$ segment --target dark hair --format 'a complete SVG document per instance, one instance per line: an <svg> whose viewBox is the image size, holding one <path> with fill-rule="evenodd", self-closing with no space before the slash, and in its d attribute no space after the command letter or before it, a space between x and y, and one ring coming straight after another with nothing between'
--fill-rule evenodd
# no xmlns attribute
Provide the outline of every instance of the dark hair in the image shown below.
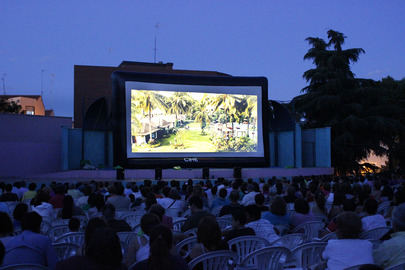
<svg viewBox="0 0 405 270"><path fill-rule="evenodd" d="M263 194L259 193L255 195L255 203L258 205L263 205L264 203L265 198L264 198Z"/></svg>
<svg viewBox="0 0 405 270"><path fill-rule="evenodd" d="M87 245L85 249L85 255L90 258L94 261L101 265L111 266L115 267L119 267L123 258L122 254L120 241L113 229L106 227L102 227L96 229L92 234Z"/></svg>
<svg viewBox="0 0 405 270"><path fill-rule="evenodd" d="M11 235L13 232L13 225L11 219L8 214L4 212L0 212L0 235L6 236L7 235Z"/></svg>
<svg viewBox="0 0 405 270"><path fill-rule="evenodd" d="M246 218L246 214L243 208L239 209L236 209L231 213L234 220L239 222L240 225L245 225L247 220Z"/></svg>
<svg viewBox="0 0 405 270"><path fill-rule="evenodd" d="M96 207L98 211L100 211L104 208L105 204L104 198L103 195L102 195L98 193L93 193L89 195L88 199L88 203L90 206L91 207Z"/></svg>
<svg viewBox="0 0 405 270"><path fill-rule="evenodd" d="M221 230L214 216L208 215L210 216L207 216L203 217L199 223L197 230L197 240L198 242L203 244L205 248L211 251L217 250L220 245L221 237Z"/></svg>
<svg viewBox="0 0 405 270"><path fill-rule="evenodd" d="M65 187L62 183L58 183L53 189L54 189L55 194L64 194L65 192Z"/></svg>
<svg viewBox="0 0 405 270"><path fill-rule="evenodd" d="M5 248L1 240L0 243L0 265L4 264L3 263L3 261L5 254Z"/></svg>
<svg viewBox="0 0 405 270"><path fill-rule="evenodd" d="M108 204L105 205L103 209L103 215L107 220L111 220L115 218L115 212L116 210L114 205L108 203Z"/></svg>
<svg viewBox="0 0 405 270"><path fill-rule="evenodd" d="M28 188L30 191L34 191L36 189L37 185L34 183L30 183L28 187Z"/></svg>
<svg viewBox="0 0 405 270"><path fill-rule="evenodd" d="M320 210L324 212L326 215L326 210L325 206L326 200L324 196L320 192L316 194L315 199L316 204Z"/></svg>
<svg viewBox="0 0 405 270"><path fill-rule="evenodd" d="M43 202L48 202L50 198L49 193L43 190L39 190L37 193L36 197L33 199L35 207L36 206L37 206L41 204Z"/></svg>
<svg viewBox="0 0 405 270"><path fill-rule="evenodd" d="M6 192L11 192L13 187L11 184L6 184L5 189Z"/></svg>
<svg viewBox="0 0 405 270"><path fill-rule="evenodd" d="M304 214L308 214L310 210L309 204L308 203L305 199L299 198L295 200L294 205L294 209L297 213Z"/></svg>
<svg viewBox="0 0 405 270"><path fill-rule="evenodd" d="M199 209L202 209L203 207L203 202L201 197L197 196L193 195L195 196L192 196L189 200L189 204L190 206L194 205L195 206Z"/></svg>
<svg viewBox="0 0 405 270"><path fill-rule="evenodd" d="M23 215L28 212L28 205L24 203L19 203L15 208L13 212L13 216L14 220L20 221L21 223Z"/></svg>
<svg viewBox="0 0 405 270"><path fill-rule="evenodd" d="M80 220L77 218L71 218L69 221L68 226L70 231L73 232L78 232L80 228Z"/></svg>
<svg viewBox="0 0 405 270"><path fill-rule="evenodd" d="M277 196L273 201L270 207L270 210L272 214L279 216L285 216L287 212L287 205L285 201L282 197L278 196Z"/></svg>
<svg viewBox="0 0 405 270"><path fill-rule="evenodd" d="M333 205L342 205L343 202L345 198L346 198L344 193L340 192L335 192L334 194Z"/></svg>
<svg viewBox="0 0 405 270"><path fill-rule="evenodd" d="M149 209L152 205L157 204L157 201L155 195L153 193L149 193L146 197L145 204L145 209L148 210L149 210Z"/></svg>
<svg viewBox="0 0 405 270"><path fill-rule="evenodd" d="M356 209L356 205L353 200L349 199L345 199L343 202L343 211L350 211L354 212Z"/></svg>
<svg viewBox="0 0 405 270"><path fill-rule="evenodd" d="M172 247L173 236L171 230L167 227L163 225L158 225L152 229L150 233L150 237L149 241L150 245L150 253L148 261L148 265L150 270L158 270L171 269L174 267L169 267L172 265L172 261L170 258L170 251Z"/></svg>
<svg viewBox="0 0 405 270"><path fill-rule="evenodd" d="M63 199L63 207L61 212L62 214L62 219L69 219L71 218L73 214L73 209L74 205L73 198L69 195L65 195Z"/></svg>
<svg viewBox="0 0 405 270"><path fill-rule="evenodd" d="M227 194L227 192L226 188L221 188L219 192L219 197L224 198L226 198Z"/></svg>
<svg viewBox="0 0 405 270"><path fill-rule="evenodd" d="M367 213L371 215L375 215L377 211L378 207L378 202L374 199L370 198L366 200L364 204L364 209Z"/></svg>
<svg viewBox="0 0 405 270"><path fill-rule="evenodd" d="M106 222L102 219L98 217L97 217L90 219L86 227L85 232L85 239L84 244L85 248L87 246L92 235L96 229L100 228L107 227L107 226Z"/></svg>
<svg viewBox="0 0 405 270"><path fill-rule="evenodd" d="M124 191L124 187L123 186L121 183L116 184L118 183L115 184L115 188L114 190L115 194L119 195L123 195Z"/></svg>
<svg viewBox="0 0 405 270"><path fill-rule="evenodd" d="M250 220L249 221L253 220L257 220L261 218L261 213L260 208L256 205L249 205L244 208L246 212L249 216Z"/></svg>
<svg viewBox="0 0 405 270"><path fill-rule="evenodd" d="M338 236L339 239L357 239L362 231L362 222L360 218L356 213L352 212L343 212L337 216L335 220L336 224L336 232Z"/></svg>
<svg viewBox="0 0 405 270"><path fill-rule="evenodd" d="M393 228L397 231L405 231L405 204L401 204L400 206L395 207L395 208L392 214L392 220Z"/></svg>
<svg viewBox="0 0 405 270"><path fill-rule="evenodd" d="M155 204L151 206L149 210L149 213L152 213L158 216L161 222L162 220L162 218L165 213L165 209L160 205L159 204Z"/></svg>
<svg viewBox="0 0 405 270"><path fill-rule="evenodd" d="M28 212L24 214L21 224L22 230L28 230L36 233L40 233L40 229L42 221L42 218L38 213L34 212Z"/></svg>
<svg viewBox="0 0 405 270"><path fill-rule="evenodd" d="M143 215L140 223L142 231L147 235L149 235L152 229L156 226L160 224L160 222L159 218L156 214L150 213L146 213L148 214Z"/></svg>
<svg viewBox="0 0 405 270"><path fill-rule="evenodd" d="M234 190L232 191L231 192L229 198L232 202L237 202L239 200L240 196L239 191Z"/></svg>

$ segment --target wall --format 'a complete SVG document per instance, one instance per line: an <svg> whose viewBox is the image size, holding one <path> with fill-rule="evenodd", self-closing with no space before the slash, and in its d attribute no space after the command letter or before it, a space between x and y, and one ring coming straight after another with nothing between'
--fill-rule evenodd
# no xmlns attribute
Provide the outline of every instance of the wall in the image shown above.
<svg viewBox="0 0 405 270"><path fill-rule="evenodd" d="M59 171L61 169L62 147L62 127L72 127L72 119L67 117L55 117L37 116L14 114L0 114L0 177L8 177L29 176L34 174Z"/></svg>
<svg viewBox="0 0 405 270"><path fill-rule="evenodd" d="M329 126L324 128L310 129L302 130L302 159L303 167L331 167L331 131Z"/></svg>

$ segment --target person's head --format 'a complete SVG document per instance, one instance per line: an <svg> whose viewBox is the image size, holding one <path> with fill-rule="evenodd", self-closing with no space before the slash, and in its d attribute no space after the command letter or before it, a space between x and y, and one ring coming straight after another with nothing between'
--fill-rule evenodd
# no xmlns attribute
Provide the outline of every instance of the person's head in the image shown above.
<svg viewBox="0 0 405 270"><path fill-rule="evenodd" d="M70 232L78 232L80 228L80 220L78 218L74 218L74 217L70 219L68 225Z"/></svg>
<svg viewBox="0 0 405 270"><path fill-rule="evenodd" d="M171 187L168 197L175 200L180 200L181 198L181 196L180 196L178 191L176 190L178 189L172 188Z"/></svg>
<svg viewBox="0 0 405 270"><path fill-rule="evenodd" d="M362 231L362 223L361 219L356 213L352 212L343 212L337 216L335 220L336 224L336 232L339 239L357 239Z"/></svg>
<svg viewBox="0 0 405 270"><path fill-rule="evenodd" d="M169 186L165 186L162 190L162 192L164 196L165 197L169 197L169 196L171 189Z"/></svg>
<svg viewBox="0 0 405 270"><path fill-rule="evenodd" d="M247 218L247 222L250 222L258 220L261 218L261 213L260 208L256 205L249 205L245 207L245 210Z"/></svg>
<svg viewBox="0 0 405 270"><path fill-rule="evenodd" d="M115 232L110 228L106 227L102 227L96 229L92 234L85 249L85 256L96 262L101 265L106 266L115 267L117 268L121 266L121 262L123 257L122 254L120 241L118 237Z"/></svg>
<svg viewBox="0 0 405 270"><path fill-rule="evenodd" d="M12 187L14 187L10 184L6 184L5 189L5 191L9 193L10 192L12 191Z"/></svg>
<svg viewBox="0 0 405 270"><path fill-rule="evenodd" d="M96 207L98 211L100 211L104 208L105 204L104 198L103 195L102 195L98 193L92 193L88 198L88 203L91 208Z"/></svg>
<svg viewBox="0 0 405 270"><path fill-rule="evenodd" d="M149 210L149 213L152 213L158 216L161 222L162 220L162 218L165 213L165 209L160 205L159 204L155 204L151 206Z"/></svg>
<svg viewBox="0 0 405 270"><path fill-rule="evenodd" d="M203 202L201 197L197 196L193 196L189 199L189 203L191 211L194 212L202 210L203 206Z"/></svg>
<svg viewBox="0 0 405 270"><path fill-rule="evenodd" d="M35 183L30 183L28 187L29 190L31 191L35 191L37 186Z"/></svg>
<svg viewBox="0 0 405 270"><path fill-rule="evenodd" d="M334 194L333 205L342 205L343 202L345 198L346 198L344 193L340 192L335 192Z"/></svg>
<svg viewBox="0 0 405 270"><path fill-rule="evenodd" d="M13 225L11 219L8 214L4 212L0 212L0 237L2 237L10 235L13 233Z"/></svg>
<svg viewBox="0 0 405 270"><path fill-rule="evenodd" d="M40 229L42 221L42 218L38 213L34 212L28 212L24 214L21 224L22 230L28 230L36 233L40 233Z"/></svg>
<svg viewBox="0 0 405 270"><path fill-rule="evenodd" d="M40 190L37 194L35 200L35 201L38 205L42 203L43 202L48 202L50 198L50 196L48 192L44 190Z"/></svg>
<svg viewBox="0 0 405 270"><path fill-rule="evenodd" d="M113 220L115 217L115 213L116 209L115 209L114 205L108 203L108 204L105 205L103 209L103 215L106 220Z"/></svg>
<svg viewBox="0 0 405 270"><path fill-rule="evenodd" d="M115 185L114 192L116 195L121 195L119 196L123 195L124 191L124 188L122 184L120 183L119 183Z"/></svg>
<svg viewBox="0 0 405 270"><path fill-rule="evenodd" d="M107 227L107 225L105 221L101 218L97 217L90 219L86 227L85 231L85 235L84 246L86 247L89 242L90 239L95 230L99 228Z"/></svg>
<svg viewBox="0 0 405 270"><path fill-rule="evenodd" d="M356 205L353 200L347 199L346 198L343 202L343 211L350 211L354 212L356 209Z"/></svg>
<svg viewBox="0 0 405 270"><path fill-rule="evenodd" d="M316 194L315 199L316 204L318 207L320 209L324 211L325 211L325 206L326 200L324 196L320 192Z"/></svg>
<svg viewBox="0 0 405 270"><path fill-rule="evenodd" d="M163 225L158 225L152 229L150 233L149 246L150 244L150 253L148 263L149 268L147 269L156 270L165 269L165 267L169 267L172 263L170 259L170 251L172 247L173 237L171 230L167 227Z"/></svg>
<svg viewBox="0 0 405 270"><path fill-rule="evenodd" d="M225 199L227 195L227 191L226 188L221 188L219 192L219 197Z"/></svg>
<svg viewBox="0 0 405 270"><path fill-rule="evenodd" d="M264 202L265 198L264 198L263 194L259 193L255 195L255 201L256 205L261 206L265 203Z"/></svg>
<svg viewBox="0 0 405 270"><path fill-rule="evenodd" d="M73 199L70 195L66 195L65 197L64 195L63 201L62 218L64 219L68 219L72 217L74 204Z"/></svg>
<svg viewBox="0 0 405 270"><path fill-rule="evenodd" d="M13 216L14 220L21 222L24 215L24 214L28 212L28 205L24 203L19 203L15 208L13 212Z"/></svg>
<svg viewBox="0 0 405 270"><path fill-rule="evenodd" d="M232 226L233 228L237 228L241 227L245 225L247 221L245 210L242 207L241 209L237 209L232 212Z"/></svg>
<svg viewBox="0 0 405 270"><path fill-rule="evenodd" d="M209 215L202 218L198 226L197 231L197 240L198 242L203 244L205 248L211 251L212 251L216 250L221 240L221 231L219 226L214 216Z"/></svg>
<svg viewBox="0 0 405 270"><path fill-rule="evenodd" d="M287 213L287 205L285 201L282 197L278 196L273 200L273 201L270 207L270 212L275 215L280 216L285 216Z"/></svg>
<svg viewBox="0 0 405 270"><path fill-rule="evenodd" d="M239 201L239 197L240 197L239 191L235 190L234 190L232 191L231 192L229 198L230 199L232 203L237 203Z"/></svg>
<svg viewBox="0 0 405 270"><path fill-rule="evenodd" d="M369 198L364 203L364 209L367 214L371 215L375 215L377 211L378 207L378 203L375 199Z"/></svg>
<svg viewBox="0 0 405 270"><path fill-rule="evenodd" d="M297 213L304 214L308 214L310 210L309 204L308 203L305 199L299 198L295 200L294 205L294 209Z"/></svg>
<svg viewBox="0 0 405 270"><path fill-rule="evenodd" d="M150 235L151 230L156 226L160 224L160 222L159 218L156 214L150 213L146 213L148 214L143 215L140 223L142 231L147 235Z"/></svg>
<svg viewBox="0 0 405 270"><path fill-rule="evenodd" d="M405 204L401 204L401 205L396 207L393 212L392 216L392 220L393 228L395 231L405 231Z"/></svg>
<svg viewBox="0 0 405 270"><path fill-rule="evenodd" d="M149 210L152 205L157 204L157 201L155 195L153 193L149 193L146 197L145 202L145 209L148 210Z"/></svg>
<svg viewBox="0 0 405 270"><path fill-rule="evenodd" d="M3 263L3 261L5 254L5 248L1 240L0 243L0 265L4 264Z"/></svg>
<svg viewBox="0 0 405 270"><path fill-rule="evenodd" d="M65 192L65 185L61 183L59 183L55 185L54 190L55 194L58 194L63 195Z"/></svg>

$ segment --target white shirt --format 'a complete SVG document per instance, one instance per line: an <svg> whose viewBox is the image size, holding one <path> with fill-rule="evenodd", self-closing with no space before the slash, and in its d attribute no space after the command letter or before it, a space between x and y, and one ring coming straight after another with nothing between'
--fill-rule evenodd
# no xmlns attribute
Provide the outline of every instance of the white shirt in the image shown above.
<svg viewBox="0 0 405 270"><path fill-rule="evenodd" d="M386 222L383 216L379 214L375 214L377 215L367 216L366 216L361 219L362 221L363 232L364 231L368 231L373 229L383 227L387 227Z"/></svg>
<svg viewBox="0 0 405 270"><path fill-rule="evenodd" d="M250 192L244 196L241 202L242 205L246 206L257 203L255 201L255 196L259 193L257 192L251 191L253 192Z"/></svg>
<svg viewBox="0 0 405 270"><path fill-rule="evenodd" d="M246 224L245 227L247 227L252 228L255 232L256 236L262 237L263 238L267 240L271 243L279 239L280 238L276 233L273 228L273 224L269 221L266 219L260 219Z"/></svg>
<svg viewBox="0 0 405 270"><path fill-rule="evenodd" d="M170 206L170 208L176 208L172 205L174 201L174 200L170 198L166 197L165 198L161 198L157 199L157 203L161 205L162 207L166 209Z"/></svg>
<svg viewBox="0 0 405 270"><path fill-rule="evenodd" d="M37 213L44 219L48 221L54 220L55 214L52 204L44 202L43 201L40 205L36 206L32 206L32 211L36 212Z"/></svg>
<svg viewBox="0 0 405 270"><path fill-rule="evenodd" d="M341 270L355 265L366 264L373 264L374 262L372 254L372 243L367 240L353 239L334 239L329 241L322 255L323 258L327 260L328 270Z"/></svg>

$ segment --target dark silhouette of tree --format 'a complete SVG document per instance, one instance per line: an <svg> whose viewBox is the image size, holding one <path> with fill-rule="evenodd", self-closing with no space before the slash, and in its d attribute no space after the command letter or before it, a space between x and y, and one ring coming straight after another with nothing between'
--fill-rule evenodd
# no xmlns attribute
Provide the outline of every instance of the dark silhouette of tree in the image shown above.
<svg viewBox="0 0 405 270"><path fill-rule="evenodd" d="M11 113L16 113L16 114L20 113L22 107L13 101L9 102L8 100L4 98L0 98L0 112Z"/></svg>

